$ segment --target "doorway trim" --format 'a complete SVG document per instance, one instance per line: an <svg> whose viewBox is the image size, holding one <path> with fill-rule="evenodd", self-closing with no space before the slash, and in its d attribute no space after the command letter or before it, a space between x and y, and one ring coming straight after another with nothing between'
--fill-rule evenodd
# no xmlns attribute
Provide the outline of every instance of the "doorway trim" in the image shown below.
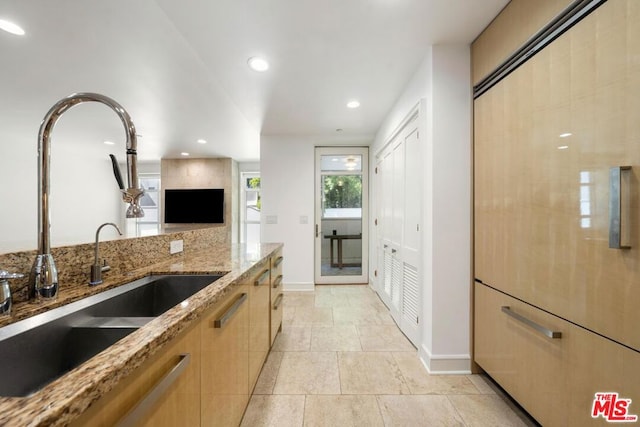
<svg viewBox="0 0 640 427"><path fill-rule="evenodd" d="M314 197L315 203L314 216L315 220L314 237L314 279L316 284L369 284L368 274L369 246L369 151L368 147L356 146L347 146L334 147L316 146L315 151L315 178ZM338 275L334 276L328 275L322 275L322 244L325 239L321 228L323 217L323 205L322 200L323 176L334 174L330 172L323 172L321 164L322 156L334 155L338 156L351 154L362 156L362 170L351 174L356 175L361 175L362 179L361 229L362 237L361 241L362 249L361 275Z"/></svg>

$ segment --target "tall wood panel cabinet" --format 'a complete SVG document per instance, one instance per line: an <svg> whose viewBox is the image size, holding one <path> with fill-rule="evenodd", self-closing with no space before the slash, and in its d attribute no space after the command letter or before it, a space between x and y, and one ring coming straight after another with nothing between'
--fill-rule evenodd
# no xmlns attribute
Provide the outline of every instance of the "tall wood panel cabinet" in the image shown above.
<svg viewBox="0 0 640 427"><path fill-rule="evenodd" d="M640 119L640 2L633 0L608 0L475 99L474 105L475 339L475 360L543 425L588 425L605 422L601 413L591 416L596 392L617 392L621 398L632 399L630 413L640 415L640 228ZM502 37L509 37L509 27L501 29Z"/></svg>

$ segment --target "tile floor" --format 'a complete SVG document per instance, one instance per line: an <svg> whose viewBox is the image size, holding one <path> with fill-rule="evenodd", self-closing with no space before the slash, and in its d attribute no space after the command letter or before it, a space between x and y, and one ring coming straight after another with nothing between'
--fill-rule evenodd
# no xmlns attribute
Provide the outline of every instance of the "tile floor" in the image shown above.
<svg viewBox="0 0 640 427"><path fill-rule="evenodd" d="M491 383L481 375L429 375L418 359L416 350L396 326L387 309L375 293L366 285L317 286L314 292L288 292L284 296L283 331L277 338L260 376L241 426L341 426L526 426L534 424Z"/></svg>

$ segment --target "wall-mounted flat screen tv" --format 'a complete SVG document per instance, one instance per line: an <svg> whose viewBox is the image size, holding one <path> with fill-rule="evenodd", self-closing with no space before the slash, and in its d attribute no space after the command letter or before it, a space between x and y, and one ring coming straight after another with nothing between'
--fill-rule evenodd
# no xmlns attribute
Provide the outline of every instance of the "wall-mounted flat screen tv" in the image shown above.
<svg viewBox="0 0 640 427"><path fill-rule="evenodd" d="M224 189L166 189L164 193L164 223L224 223Z"/></svg>

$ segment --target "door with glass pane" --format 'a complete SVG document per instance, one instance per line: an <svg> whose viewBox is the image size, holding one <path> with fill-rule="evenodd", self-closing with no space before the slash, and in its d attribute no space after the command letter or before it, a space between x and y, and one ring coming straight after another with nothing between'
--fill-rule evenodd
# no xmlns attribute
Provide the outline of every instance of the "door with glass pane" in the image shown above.
<svg viewBox="0 0 640 427"><path fill-rule="evenodd" d="M260 233L261 215L260 173L248 172L241 173L242 196L241 201L242 209L241 216L242 214L241 243L260 243L261 239Z"/></svg>
<svg viewBox="0 0 640 427"><path fill-rule="evenodd" d="M316 207L315 220L315 282L319 284L337 284L368 283L368 149L364 147L316 147L316 169L315 192Z"/></svg>

